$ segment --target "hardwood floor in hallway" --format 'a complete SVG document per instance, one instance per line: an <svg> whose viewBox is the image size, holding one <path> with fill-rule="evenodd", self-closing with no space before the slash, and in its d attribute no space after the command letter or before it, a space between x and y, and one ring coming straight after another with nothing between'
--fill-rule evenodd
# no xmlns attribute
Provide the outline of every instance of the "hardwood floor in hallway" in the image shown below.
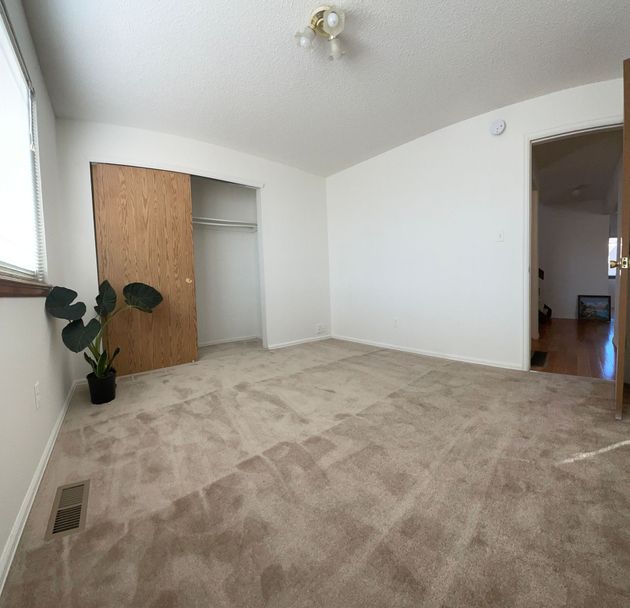
<svg viewBox="0 0 630 608"><path fill-rule="evenodd" d="M565 319L552 319L549 323L540 325L540 338L532 341L532 351L543 351L548 353L544 366L531 366L532 370L614 380L615 366L615 348L613 342L614 321L606 322L587 320Z"/></svg>

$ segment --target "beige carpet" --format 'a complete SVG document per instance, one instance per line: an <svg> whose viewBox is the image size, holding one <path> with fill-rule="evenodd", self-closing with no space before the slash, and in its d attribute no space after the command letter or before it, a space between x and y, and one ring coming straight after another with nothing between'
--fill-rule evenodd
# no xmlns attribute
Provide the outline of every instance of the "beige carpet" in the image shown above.
<svg viewBox="0 0 630 608"><path fill-rule="evenodd" d="M75 396L38 494L0 603L2 607L287 607L363 608L430 607L630 607L630 444L567 464L560 461L630 439L630 425L613 421L609 385L603 381L493 369L329 340L272 352L250 343L206 350L200 363L119 381L119 399L105 408L89 407L84 389ZM92 480L85 531L45 543L44 532L57 485L88 479Z"/></svg>

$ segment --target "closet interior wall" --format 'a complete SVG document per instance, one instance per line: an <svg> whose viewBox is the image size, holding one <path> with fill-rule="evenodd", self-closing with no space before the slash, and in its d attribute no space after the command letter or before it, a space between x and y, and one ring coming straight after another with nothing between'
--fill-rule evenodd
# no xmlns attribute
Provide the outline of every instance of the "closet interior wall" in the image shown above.
<svg viewBox="0 0 630 608"><path fill-rule="evenodd" d="M204 225L194 222L193 229L197 309L198 343L201 347L216 344L261 337L261 314L257 231L248 228ZM191 180L193 218L207 218L257 224L256 189L211 179L193 176Z"/></svg>

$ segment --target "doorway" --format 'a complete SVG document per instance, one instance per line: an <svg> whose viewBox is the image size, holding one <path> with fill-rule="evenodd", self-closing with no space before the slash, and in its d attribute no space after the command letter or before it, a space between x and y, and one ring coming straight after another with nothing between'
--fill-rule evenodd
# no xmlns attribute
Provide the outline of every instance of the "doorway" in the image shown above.
<svg viewBox="0 0 630 608"><path fill-rule="evenodd" d="M531 317L530 322L531 370L615 380L615 313L617 306L617 272L609 267L609 261L617 259L623 151L623 135L621 126L615 126L531 142L532 175L531 194Z"/></svg>

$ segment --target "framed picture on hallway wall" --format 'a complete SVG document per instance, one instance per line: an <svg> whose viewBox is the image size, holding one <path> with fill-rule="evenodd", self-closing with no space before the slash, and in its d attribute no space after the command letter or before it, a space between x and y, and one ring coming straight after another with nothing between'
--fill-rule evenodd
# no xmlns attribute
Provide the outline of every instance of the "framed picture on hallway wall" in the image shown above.
<svg viewBox="0 0 630 608"><path fill-rule="evenodd" d="M596 320L609 322L611 319L611 297L608 295L578 295L578 319L585 320Z"/></svg>

